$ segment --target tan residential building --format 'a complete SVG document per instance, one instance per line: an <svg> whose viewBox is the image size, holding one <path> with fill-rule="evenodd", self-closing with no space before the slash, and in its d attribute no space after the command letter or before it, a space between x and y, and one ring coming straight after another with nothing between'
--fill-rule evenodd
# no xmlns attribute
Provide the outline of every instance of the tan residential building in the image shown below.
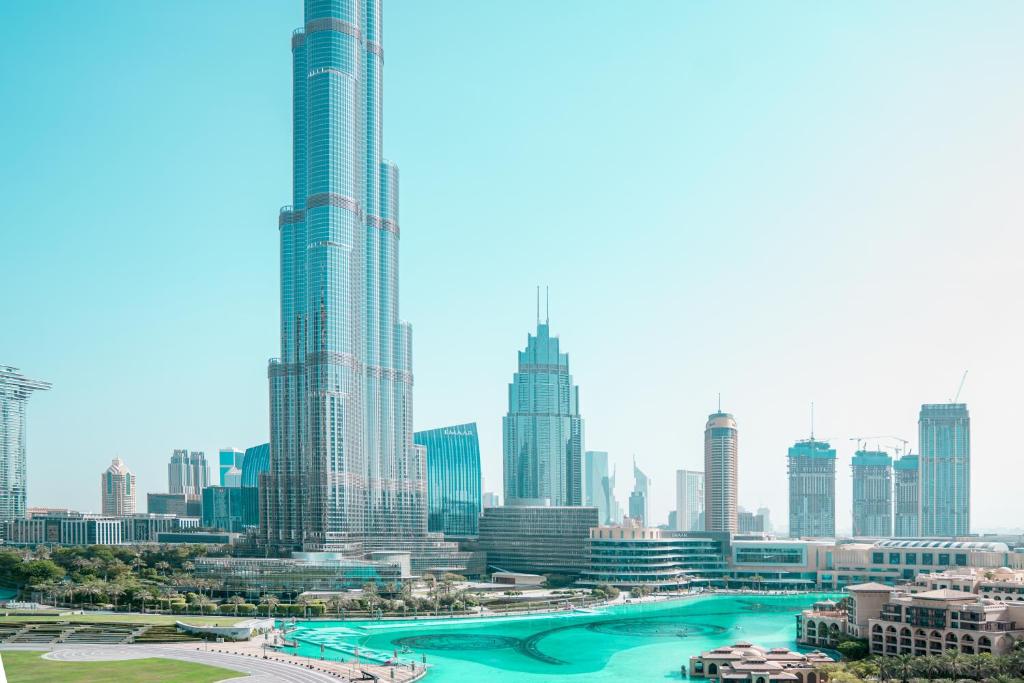
<svg viewBox="0 0 1024 683"><path fill-rule="evenodd" d="M135 476L120 458L115 458L110 465L101 476L101 491L102 515L118 518L135 514L136 486Z"/></svg>
<svg viewBox="0 0 1024 683"><path fill-rule="evenodd" d="M997 602L972 593L947 588L914 593L894 592L882 608L878 617L869 619L868 635L870 651L874 655L931 655L953 650L965 654L989 653L995 655L1005 654L1012 650L1015 641L1024 637L1024 604Z"/></svg>

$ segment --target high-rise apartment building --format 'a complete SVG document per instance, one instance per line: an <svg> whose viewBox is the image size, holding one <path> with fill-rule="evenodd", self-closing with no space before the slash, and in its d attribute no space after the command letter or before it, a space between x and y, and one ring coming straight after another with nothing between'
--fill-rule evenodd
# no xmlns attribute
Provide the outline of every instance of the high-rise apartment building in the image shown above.
<svg viewBox="0 0 1024 683"><path fill-rule="evenodd" d="M209 485L209 471L204 452L200 451L194 451L190 452L186 449L175 449L168 466L168 492L172 494L183 494L196 498L201 497L202 489Z"/></svg>
<svg viewBox="0 0 1024 683"><path fill-rule="evenodd" d="M736 420L731 414L720 412L709 415L704 434L705 490L705 521L704 530L714 532L726 532L735 533L737 529L738 495L738 433Z"/></svg>
<svg viewBox="0 0 1024 683"><path fill-rule="evenodd" d="M789 534L791 538L812 537L835 537L835 474L836 452L828 443L812 439L795 442L788 452L789 496Z"/></svg>
<svg viewBox="0 0 1024 683"><path fill-rule="evenodd" d="M892 459L886 452L858 450L852 458L852 530L854 536L882 537L887 538L893 535L893 476Z"/></svg>
<svg viewBox="0 0 1024 683"><path fill-rule="evenodd" d="M479 441L476 422L418 432L414 433L414 443L426 448L428 508L428 531L443 533L446 538L470 538L478 536L478 523L482 505L482 485Z"/></svg>
<svg viewBox="0 0 1024 683"><path fill-rule="evenodd" d="M32 392L50 389L51 384L28 378L20 374L16 368L0 364L0 521L25 518L26 514L27 480L26 433L26 403Z"/></svg>
<svg viewBox="0 0 1024 683"><path fill-rule="evenodd" d="M629 515L632 519L640 522L641 526L647 526L649 519L649 477L642 471L638 467L634 456L633 464L634 482L634 487L629 500Z"/></svg>
<svg viewBox="0 0 1024 683"><path fill-rule="evenodd" d="M579 412L579 392L570 375L568 354L560 352L559 339L550 335L549 323L538 321L536 335L529 334L526 349L518 353L518 368L509 387L507 416L503 418L504 483L506 506L517 501L549 501L552 506L577 506L582 504L582 485L583 421Z"/></svg>
<svg viewBox="0 0 1024 683"><path fill-rule="evenodd" d="M632 491L628 500L629 513L629 517L641 526L646 526L647 508L647 499L644 491L639 490Z"/></svg>
<svg viewBox="0 0 1024 683"><path fill-rule="evenodd" d="M233 468L242 469L245 455L245 451L235 448L221 448L218 454L218 484L221 486L226 486L225 479L226 473Z"/></svg>
<svg viewBox="0 0 1024 683"><path fill-rule="evenodd" d="M135 476L120 458L115 458L112 463L101 475L101 507L103 515L121 517L135 514L136 508L136 485Z"/></svg>
<svg viewBox="0 0 1024 683"><path fill-rule="evenodd" d="M608 453L603 451L587 451L584 455L583 504L587 506L596 507L598 511L600 524L605 525L613 522L614 481L609 473L608 460Z"/></svg>
<svg viewBox="0 0 1024 683"><path fill-rule="evenodd" d="M929 537L948 537L963 536L970 533L970 419L966 403L922 404L919 420L920 534Z"/></svg>
<svg viewBox="0 0 1024 683"><path fill-rule="evenodd" d="M763 519L762 525L765 532L773 532L773 527L771 519L771 512L769 508L765 507L759 507L756 514Z"/></svg>
<svg viewBox="0 0 1024 683"><path fill-rule="evenodd" d="M269 363L271 468L261 489L261 543L275 550L346 551L397 549L427 537L426 465L413 446L411 327L399 318L399 178L397 166L383 158L382 0L305 0L304 27L292 34L293 82L293 198L279 214L281 266L280 312L281 355Z"/></svg>
<svg viewBox="0 0 1024 683"><path fill-rule="evenodd" d="M895 524L894 535L898 538L915 538L921 536L920 525L920 497L919 456L912 454L907 454L898 459L894 464L895 514Z"/></svg>
<svg viewBox="0 0 1024 683"><path fill-rule="evenodd" d="M703 472L688 470L676 470L676 530L685 531L703 531L702 524L705 501L705 484Z"/></svg>

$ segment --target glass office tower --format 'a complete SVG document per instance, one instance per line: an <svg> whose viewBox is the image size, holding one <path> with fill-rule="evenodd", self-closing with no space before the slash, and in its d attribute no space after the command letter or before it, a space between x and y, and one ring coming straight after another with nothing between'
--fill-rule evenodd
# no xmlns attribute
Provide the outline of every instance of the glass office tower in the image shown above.
<svg viewBox="0 0 1024 683"><path fill-rule="evenodd" d="M245 454L242 460L242 468L241 486L254 488L258 487L260 475L269 471L270 463L270 447L269 443L254 446L246 449Z"/></svg>
<svg viewBox="0 0 1024 683"><path fill-rule="evenodd" d="M0 365L0 521L25 518L26 512L27 481L26 434L26 409L27 401L32 392L50 389L51 384L28 378L20 374L17 368Z"/></svg>
<svg viewBox="0 0 1024 683"><path fill-rule="evenodd" d="M791 538L814 537L835 537L835 474L836 452L828 443L810 439L796 442L788 451L789 497L789 534Z"/></svg>
<svg viewBox="0 0 1024 683"><path fill-rule="evenodd" d="M898 459L894 464L895 492L895 512L894 535L898 538L915 538L921 535L920 529L919 502L920 491L919 474L919 455L907 454Z"/></svg>
<svg viewBox="0 0 1024 683"><path fill-rule="evenodd" d="M676 470L676 530L685 531L703 531L703 522L705 499L704 472L685 470Z"/></svg>
<svg viewBox="0 0 1024 683"><path fill-rule="evenodd" d="M970 534L970 419L966 403L922 404L919 420L919 454L920 512L921 536L952 537Z"/></svg>
<svg viewBox="0 0 1024 683"><path fill-rule="evenodd" d="M243 469L245 451L235 448L221 448L218 454L218 485L225 486L225 476L232 468Z"/></svg>
<svg viewBox="0 0 1024 683"><path fill-rule="evenodd" d="M599 524L610 524L608 490L610 481L608 463L608 453L603 451L586 451L584 455L583 500L584 505L598 508Z"/></svg>
<svg viewBox="0 0 1024 683"><path fill-rule="evenodd" d="M503 422L504 481L506 505L519 501L548 500L553 506L577 506L582 504L583 421L578 410L578 387L574 385L569 369L568 355L559 351L559 339L550 335L549 324L538 322L536 335L529 335L526 349L518 353L518 368L509 387L509 411Z"/></svg>
<svg viewBox="0 0 1024 683"><path fill-rule="evenodd" d="M879 451L857 451L852 458L852 498L853 506L852 524L853 536L883 537L890 538L893 532L893 476L892 459L887 453Z"/></svg>
<svg viewBox="0 0 1024 683"><path fill-rule="evenodd" d="M281 356L269 362L271 468L262 495L261 541L274 550L355 550L377 542L400 543L402 539L422 538L427 532L425 464L412 451L411 329L399 319L399 228L397 167L382 157L382 0L305 0L305 26L293 33L293 199L279 214L281 269Z"/></svg>
<svg viewBox="0 0 1024 683"><path fill-rule="evenodd" d="M477 536L482 504L482 486L479 442L476 423L471 423L417 432L413 435L415 444L426 448L428 519L428 531L443 533L446 538L471 538Z"/></svg>
<svg viewBox="0 0 1024 683"><path fill-rule="evenodd" d="M718 412L709 416L705 430L705 448L704 452L705 472L705 521L704 530L708 531L733 533L737 532L738 494L738 435L737 424L732 414Z"/></svg>

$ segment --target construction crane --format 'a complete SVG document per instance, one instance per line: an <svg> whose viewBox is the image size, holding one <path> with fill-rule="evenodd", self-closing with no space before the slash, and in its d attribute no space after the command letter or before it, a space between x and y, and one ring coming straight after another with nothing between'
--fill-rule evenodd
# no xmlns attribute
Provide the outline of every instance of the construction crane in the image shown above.
<svg viewBox="0 0 1024 683"><path fill-rule="evenodd" d="M857 450L860 451L865 449L863 447L866 441L873 440L887 439L900 442L902 446L895 449L898 456L908 452L909 441L900 437L891 435L878 435L876 436L864 436L850 437L849 440L857 441Z"/></svg>
<svg viewBox="0 0 1024 683"><path fill-rule="evenodd" d="M965 370L962 377L955 395L953 399L951 399L950 403L957 403L965 382L968 370Z"/></svg>

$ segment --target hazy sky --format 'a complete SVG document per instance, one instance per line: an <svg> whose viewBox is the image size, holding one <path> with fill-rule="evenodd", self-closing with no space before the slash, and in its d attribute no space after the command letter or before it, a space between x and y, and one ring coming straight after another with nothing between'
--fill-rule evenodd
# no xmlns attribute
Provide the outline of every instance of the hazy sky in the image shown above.
<svg viewBox="0 0 1024 683"><path fill-rule="evenodd" d="M1020 389L1024 384L1021 257L1024 192L1024 4L1017 2L623 2L580 0L506 2L387 0L385 23L385 151L402 170L402 314L414 324L417 429L473 420L480 424L486 489L501 491L501 418L516 357L534 323L534 286L551 285L551 319L580 388L588 449L607 450L618 465L624 506L633 453L652 478L652 518L663 522L674 503L674 470L702 467L703 426L719 391L740 429L740 504L786 518L786 448L808 434L808 403L817 405L817 430L839 450L839 529L849 527L851 436L895 434L916 442L919 404L950 400L965 369L971 370L962 395L972 414L974 528L1021 523ZM290 32L302 22L298 0L106 0L94 3L15 0L0 7L0 193L4 212L0 261L4 289L0 360L55 385L29 405L29 504L99 509L99 473L118 455L137 473L142 491L166 490L166 462L174 448L246 447L268 439L266 360L278 353L278 207L290 200Z"/></svg>

